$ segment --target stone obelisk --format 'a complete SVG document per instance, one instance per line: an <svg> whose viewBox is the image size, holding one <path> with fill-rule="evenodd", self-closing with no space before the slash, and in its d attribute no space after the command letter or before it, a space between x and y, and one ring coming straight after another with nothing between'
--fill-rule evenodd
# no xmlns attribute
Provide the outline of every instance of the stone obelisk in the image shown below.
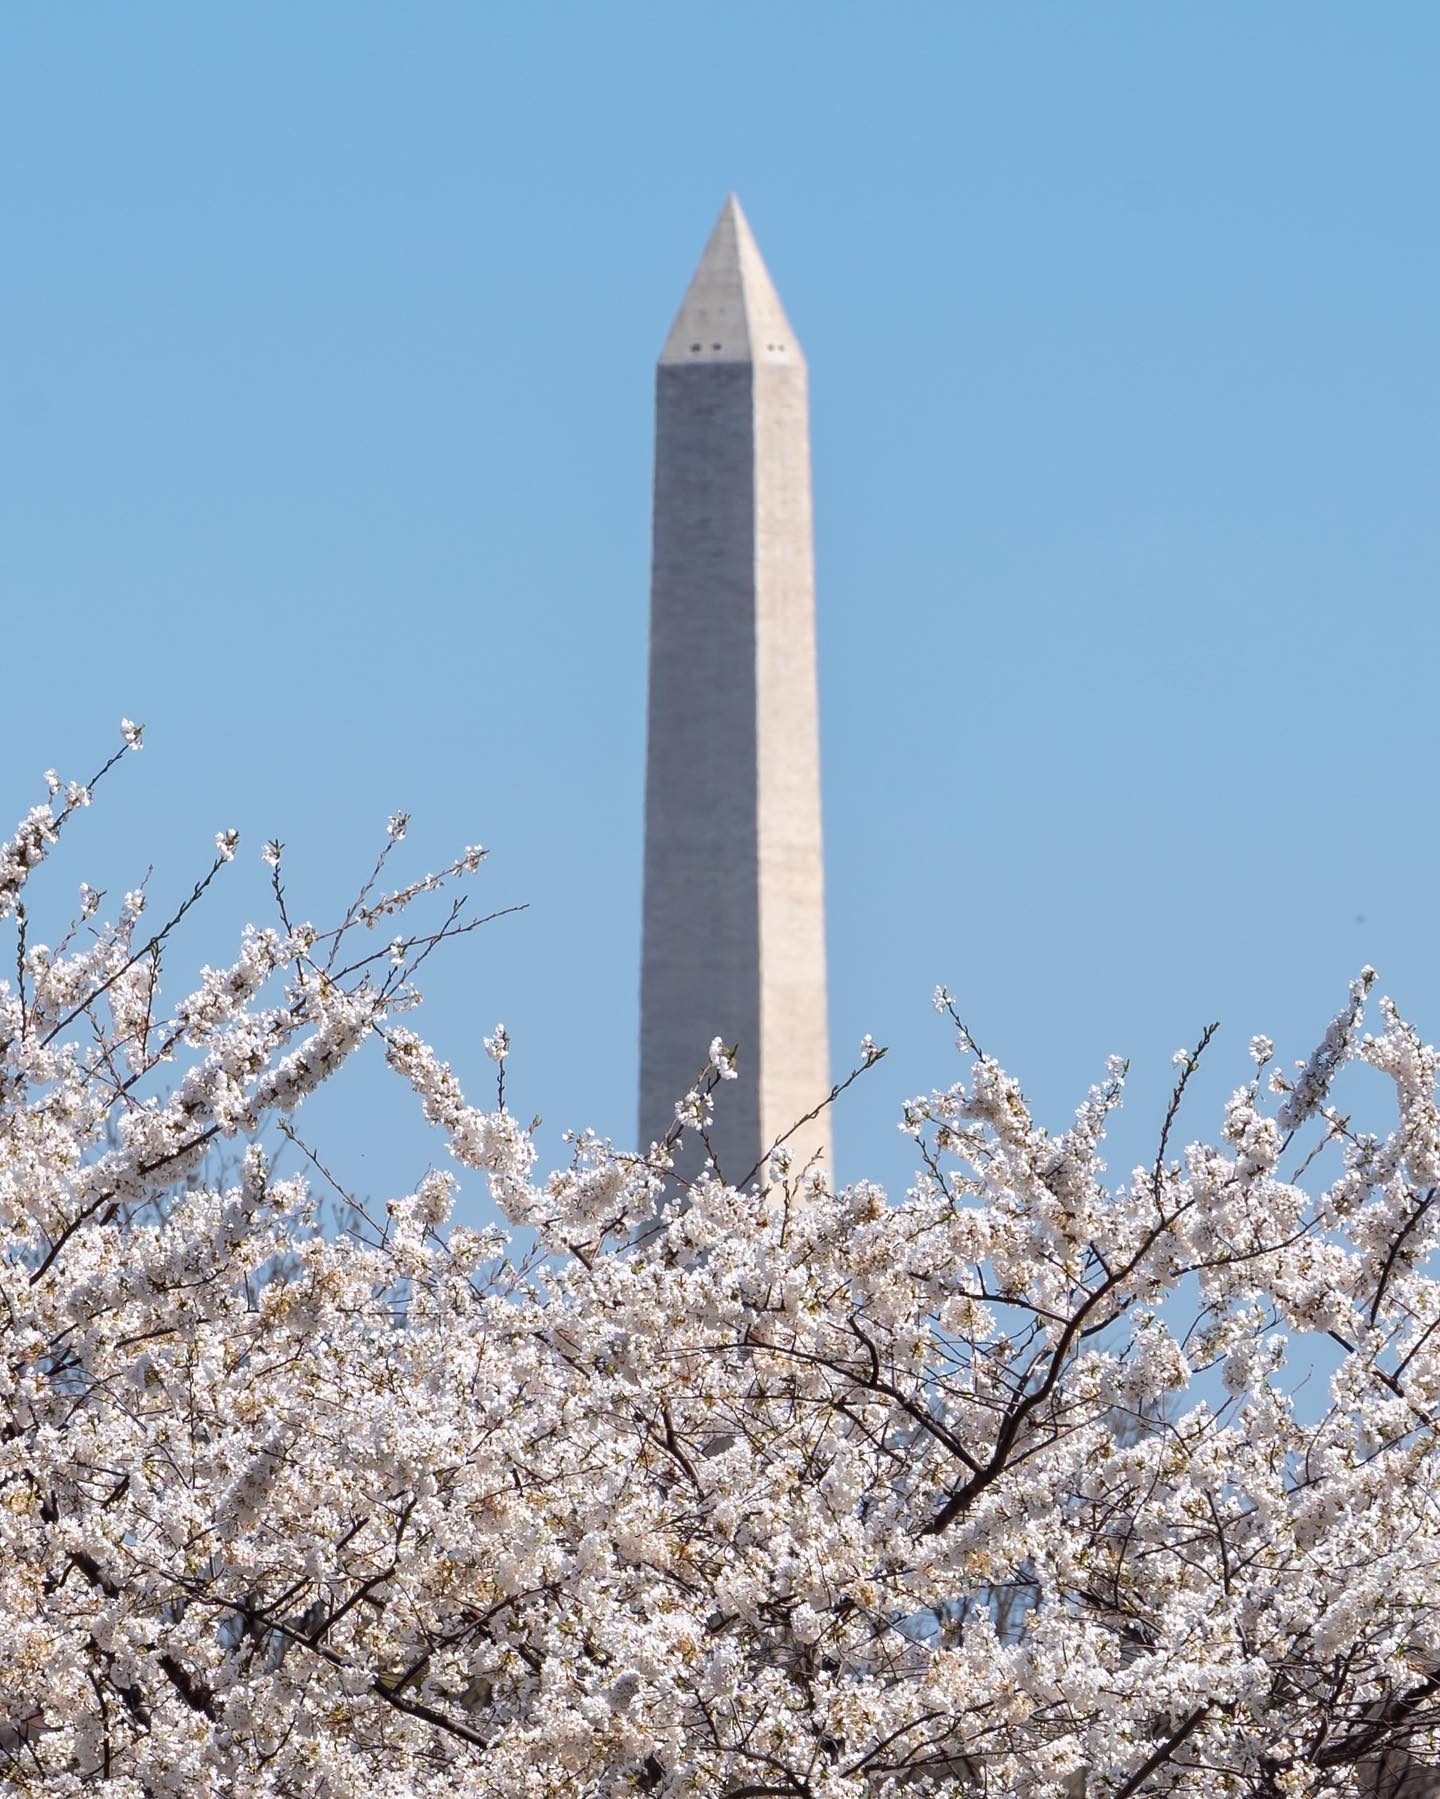
<svg viewBox="0 0 1440 1799"><path fill-rule="evenodd" d="M657 373L641 1009L640 1138L648 1144L670 1129L676 1105L703 1069L712 1037L737 1046L739 1078L719 1090L712 1141L723 1176L741 1181L771 1145L829 1093L807 366L740 206L732 195L724 206L663 349ZM796 1164L831 1160L828 1109L786 1144ZM678 1166L686 1174L699 1166L693 1138Z"/></svg>

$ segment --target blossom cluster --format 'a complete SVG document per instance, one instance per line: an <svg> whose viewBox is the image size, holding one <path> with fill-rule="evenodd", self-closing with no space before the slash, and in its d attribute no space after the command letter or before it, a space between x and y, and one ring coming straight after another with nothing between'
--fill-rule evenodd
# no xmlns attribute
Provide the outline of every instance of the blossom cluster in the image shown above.
<svg viewBox="0 0 1440 1799"><path fill-rule="evenodd" d="M410 927L410 906L478 869L480 853L381 893L380 868L405 831L397 814L372 877L332 930L285 915L278 843L266 846L280 917L168 999L169 926L144 936L138 891L105 923L93 888L53 949L29 939L0 995L0 1780L12 1793L573 1796L896 1798L910 1794L1287 1795L1394 1790L1440 1754L1440 1293L1436 1057L1387 1001L1366 1034L1370 971L1272 1112L1256 1068L1228 1103L1214 1144L1175 1136L1198 1053L1185 1053L1155 1159L1116 1181L1101 1158L1127 1069L1115 1060L1059 1134L1034 1121L1018 1083L962 1034L964 1074L904 1107L918 1174L900 1198L769 1156L749 1187L671 1178L669 1147L636 1155L585 1132L550 1174L503 1098L472 1105L454 1068L405 1023L417 962L462 923ZM323 1229L324 1155L303 1136L305 1100L374 1037L452 1165ZM0 905L15 916L67 813L41 805L0 851ZM1354 1069L1390 1083L1396 1120L1385 1135L1355 1132L1331 1098ZM719 1038L675 1128L702 1130L738 1065ZM514 1237L453 1221L462 1179L508 1218ZM503 1074L513 1046L500 1026L484 1043ZM363 934L384 917L400 934L372 953ZM236 851L222 832L212 876Z"/></svg>

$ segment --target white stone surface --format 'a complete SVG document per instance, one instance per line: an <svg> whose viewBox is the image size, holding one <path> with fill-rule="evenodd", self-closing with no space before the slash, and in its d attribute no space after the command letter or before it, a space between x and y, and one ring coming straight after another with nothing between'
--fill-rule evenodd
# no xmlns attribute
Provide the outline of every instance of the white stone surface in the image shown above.
<svg viewBox="0 0 1440 1799"><path fill-rule="evenodd" d="M732 195L722 212L659 359L657 387L642 988L640 1134L647 1143L668 1129L675 1103L700 1074L713 1035L740 1046L740 1078L719 1093L714 1145L723 1174L737 1180L829 1090L807 377L805 361L738 203ZM831 1159L828 1111L789 1140L796 1161Z"/></svg>

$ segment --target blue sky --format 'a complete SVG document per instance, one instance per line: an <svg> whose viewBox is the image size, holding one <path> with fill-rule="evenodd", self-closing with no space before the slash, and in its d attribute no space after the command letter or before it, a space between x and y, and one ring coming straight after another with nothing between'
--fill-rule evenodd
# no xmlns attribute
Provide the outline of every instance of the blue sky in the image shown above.
<svg viewBox="0 0 1440 1799"><path fill-rule="evenodd" d="M319 920L359 879L391 809L411 810L413 867L477 839L493 847L480 896L530 909L469 939L435 975L424 1028L477 1092L489 1081L479 1038L501 1017L516 1040L516 1106L628 1138L634 1091L652 364L723 195L738 190L812 365L832 1006L837 1069L864 1030L893 1048L836 1119L841 1170L903 1185L910 1162L893 1128L900 1098L958 1072L929 991L949 982L981 1042L1017 1070L1041 1113L1058 1122L1115 1050L1136 1069L1119 1162L1151 1154L1175 1046L1224 1021L1190 1129L1208 1131L1258 1029L1303 1055L1365 960L1429 1034L1440 1026L1433 771L1437 572L1437 12L1425 5L818 5L177 5L8 6L1 17L0 600L7 620L0 801L18 815L49 763L78 776L101 760L122 711L147 722L150 746L86 819L43 896L59 909L80 877L131 884L153 860L156 902L186 891L221 824L242 829L242 863L176 954L219 959L235 924L265 907L260 842L286 839L297 902ZM322 1118L340 1162L367 1191L409 1180L430 1152L368 1074Z"/></svg>

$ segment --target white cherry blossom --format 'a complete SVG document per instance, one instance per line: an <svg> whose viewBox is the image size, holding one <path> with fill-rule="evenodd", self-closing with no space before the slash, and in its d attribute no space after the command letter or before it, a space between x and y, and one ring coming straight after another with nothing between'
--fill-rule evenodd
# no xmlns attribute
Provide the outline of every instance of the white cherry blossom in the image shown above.
<svg viewBox="0 0 1440 1799"><path fill-rule="evenodd" d="M1273 1109L1260 1081L1273 1049L1261 1038L1211 1142L1190 1139L1187 1088L1214 1029L1184 1052L1153 1157L1119 1180L1100 1161L1127 1067L1113 1059L1060 1132L1039 1125L1015 1079L979 1051L943 988L963 1062L903 1110L918 1172L902 1197L861 1181L837 1192L778 1148L741 1191L714 1166L685 1186L670 1173L676 1131L705 1130L737 1062L718 1038L667 1139L641 1155L582 1132L550 1173L504 1099L504 1027L483 1042L501 1075L493 1106L470 1101L454 1068L407 1024L419 961L469 923L415 909L478 871L481 851L389 886L394 819L371 876L332 927L286 916L278 844L266 847L278 918L247 930L225 964L175 985L173 927L234 854L229 832L191 899L151 934L142 889L36 923L35 877L81 798L55 790L0 848L0 911L17 933L0 1009L0 1784L13 1793L547 1796L855 1796L1415 1793L1440 1755L1440 1136L1435 1053L1384 1000L1366 1035L1371 970ZM413 1189L325 1217L332 1177L304 1104L372 1036L434 1133L434 1164ZM1394 1095L1390 1128L1361 1133L1334 1095L1353 1079ZM464 1190L499 1207L517 1237L452 1222ZM884 1054L865 1037L858 1073Z"/></svg>

